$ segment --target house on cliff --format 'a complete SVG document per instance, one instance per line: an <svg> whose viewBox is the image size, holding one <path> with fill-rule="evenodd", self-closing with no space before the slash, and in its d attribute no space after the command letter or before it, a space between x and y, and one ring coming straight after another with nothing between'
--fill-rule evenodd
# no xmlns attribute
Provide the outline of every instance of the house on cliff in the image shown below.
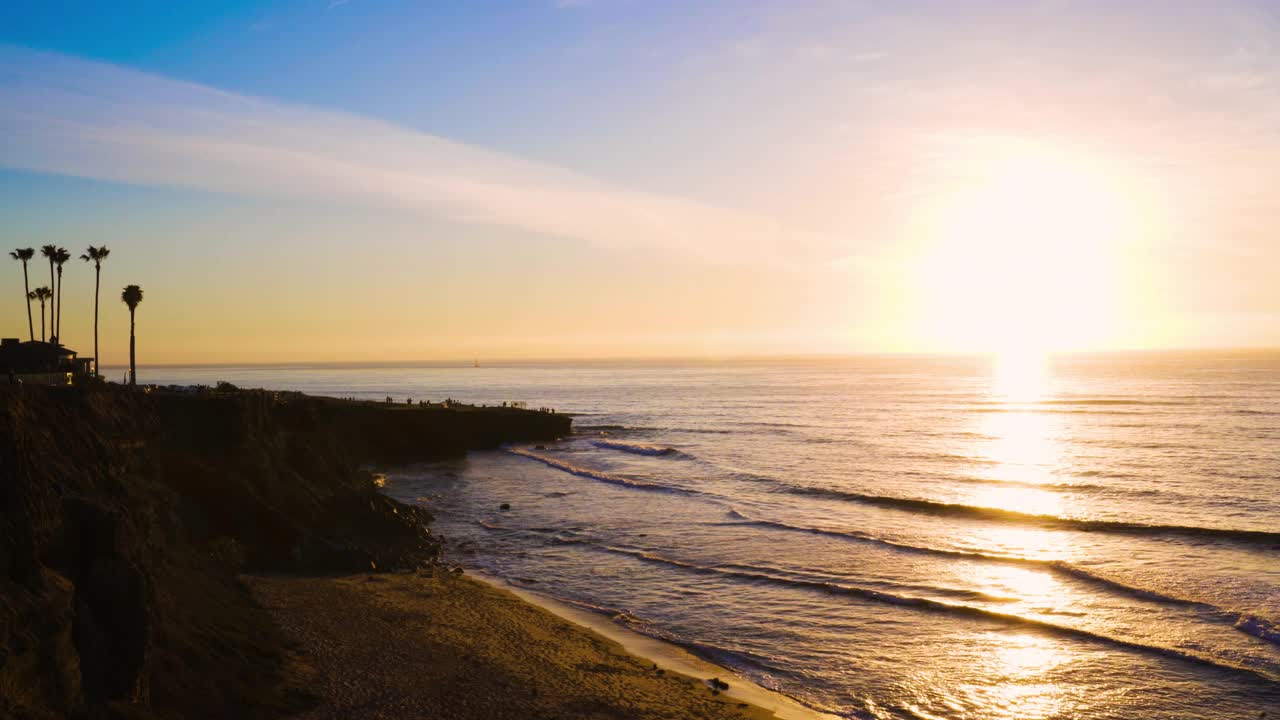
<svg viewBox="0 0 1280 720"><path fill-rule="evenodd" d="M93 358L78 358L76 352L60 345L39 341L23 342L15 338L5 338L0 341L0 383L20 383L55 385L71 384L76 378L88 375L93 363Z"/></svg>

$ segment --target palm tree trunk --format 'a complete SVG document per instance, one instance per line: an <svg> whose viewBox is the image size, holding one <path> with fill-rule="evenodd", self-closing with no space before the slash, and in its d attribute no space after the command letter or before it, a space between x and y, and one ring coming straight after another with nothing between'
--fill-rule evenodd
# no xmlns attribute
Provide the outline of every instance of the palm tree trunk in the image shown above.
<svg viewBox="0 0 1280 720"><path fill-rule="evenodd" d="M100 265L95 265L95 293L94 316L94 377L99 376L99 353L98 330L100 274Z"/></svg>
<svg viewBox="0 0 1280 720"><path fill-rule="evenodd" d="M54 325L54 334L58 339L58 344L62 345L62 337L60 333L60 316L62 305L60 297L62 286L62 267L58 266L57 270L58 284L56 292L57 296L56 309L56 319Z"/></svg>
<svg viewBox="0 0 1280 720"><path fill-rule="evenodd" d="M45 303L42 301L40 305L41 309L42 333L42 342L45 342L46 338L45 331L46 331L45 322Z"/></svg>
<svg viewBox="0 0 1280 720"><path fill-rule="evenodd" d="M135 310L131 308L130 349L130 387L136 387L136 366L135 323Z"/></svg>
<svg viewBox="0 0 1280 720"><path fill-rule="evenodd" d="M50 340L54 336L56 336L56 327L54 327L53 318L53 314L56 303L52 296L49 301L50 305L50 332L51 330ZM50 259L50 290L56 289L56 284L54 270L54 263L52 259Z"/></svg>
<svg viewBox="0 0 1280 720"><path fill-rule="evenodd" d="M26 300L29 325L29 336L31 341L34 341L34 333L31 306L28 272L26 259L23 261L24 277L24 285Z"/></svg>

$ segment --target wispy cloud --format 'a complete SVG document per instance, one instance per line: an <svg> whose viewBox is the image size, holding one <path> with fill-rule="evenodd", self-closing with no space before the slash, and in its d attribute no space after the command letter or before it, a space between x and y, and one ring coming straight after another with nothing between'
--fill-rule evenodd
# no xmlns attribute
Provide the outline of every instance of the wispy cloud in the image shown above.
<svg viewBox="0 0 1280 720"><path fill-rule="evenodd" d="M602 182L562 168L533 162L356 115L266 101L96 62L0 45L0 166L150 186L170 186L255 196L304 198L322 203L343 203L419 212L447 219L514 227L539 235L569 238L605 245L655 247L716 262L773 263L831 251L835 239L788 228L768 217Z"/></svg>

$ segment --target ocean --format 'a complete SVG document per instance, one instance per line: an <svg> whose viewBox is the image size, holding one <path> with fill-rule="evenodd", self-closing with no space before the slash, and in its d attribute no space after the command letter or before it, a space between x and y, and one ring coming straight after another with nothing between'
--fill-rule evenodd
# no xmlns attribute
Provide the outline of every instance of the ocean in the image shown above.
<svg viewBox="0 0 1280 720"><path fill-rule="evenodd" d="M481 403L521 402L575 415L575 433L559 442L513 446L449 461L387 469L387 493L432 508L451 561L602 614L633 630L677 643L750 679L824 711L852 718L1250 718L1280 715L1280 352L1207 352L1067 356L1033 372L979 358L897 357L717 362L624 362L392 367L289 366L144 369L141 381L179 384L227 382L327 395Z"/></svg>

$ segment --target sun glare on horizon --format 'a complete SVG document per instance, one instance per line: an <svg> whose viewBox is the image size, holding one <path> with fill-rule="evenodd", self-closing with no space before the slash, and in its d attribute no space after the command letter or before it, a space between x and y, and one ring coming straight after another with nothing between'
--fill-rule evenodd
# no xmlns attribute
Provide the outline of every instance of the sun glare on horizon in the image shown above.
<svg viewBox="0 0 1280 720"><path fill-rule="evenodd" d="M922 302L932 338L947 350L992 353L1000 358L1004 376L1035 374L1051 351L1094 349L1111 341L1116 332L1117 310L1125 294L1126 245L1140 230L1142 209L1139 197L1128 188L1121 174L1093 159L1042 144L1019 140L1003 140L983 144L981 151L961 158L958 180L922 210L925 234L917 264Z"/></svg>
<svg viewBox="0 0 1280 720"><path fill-rule="evenodd" d="M1050 371L1050 355L1041 347L1029 347L1027 348L1006 348L994 357L992 372L992 395L997 399L1007 402L1021 403L1032 402L1042 399L1047 394Z"/></svg>

